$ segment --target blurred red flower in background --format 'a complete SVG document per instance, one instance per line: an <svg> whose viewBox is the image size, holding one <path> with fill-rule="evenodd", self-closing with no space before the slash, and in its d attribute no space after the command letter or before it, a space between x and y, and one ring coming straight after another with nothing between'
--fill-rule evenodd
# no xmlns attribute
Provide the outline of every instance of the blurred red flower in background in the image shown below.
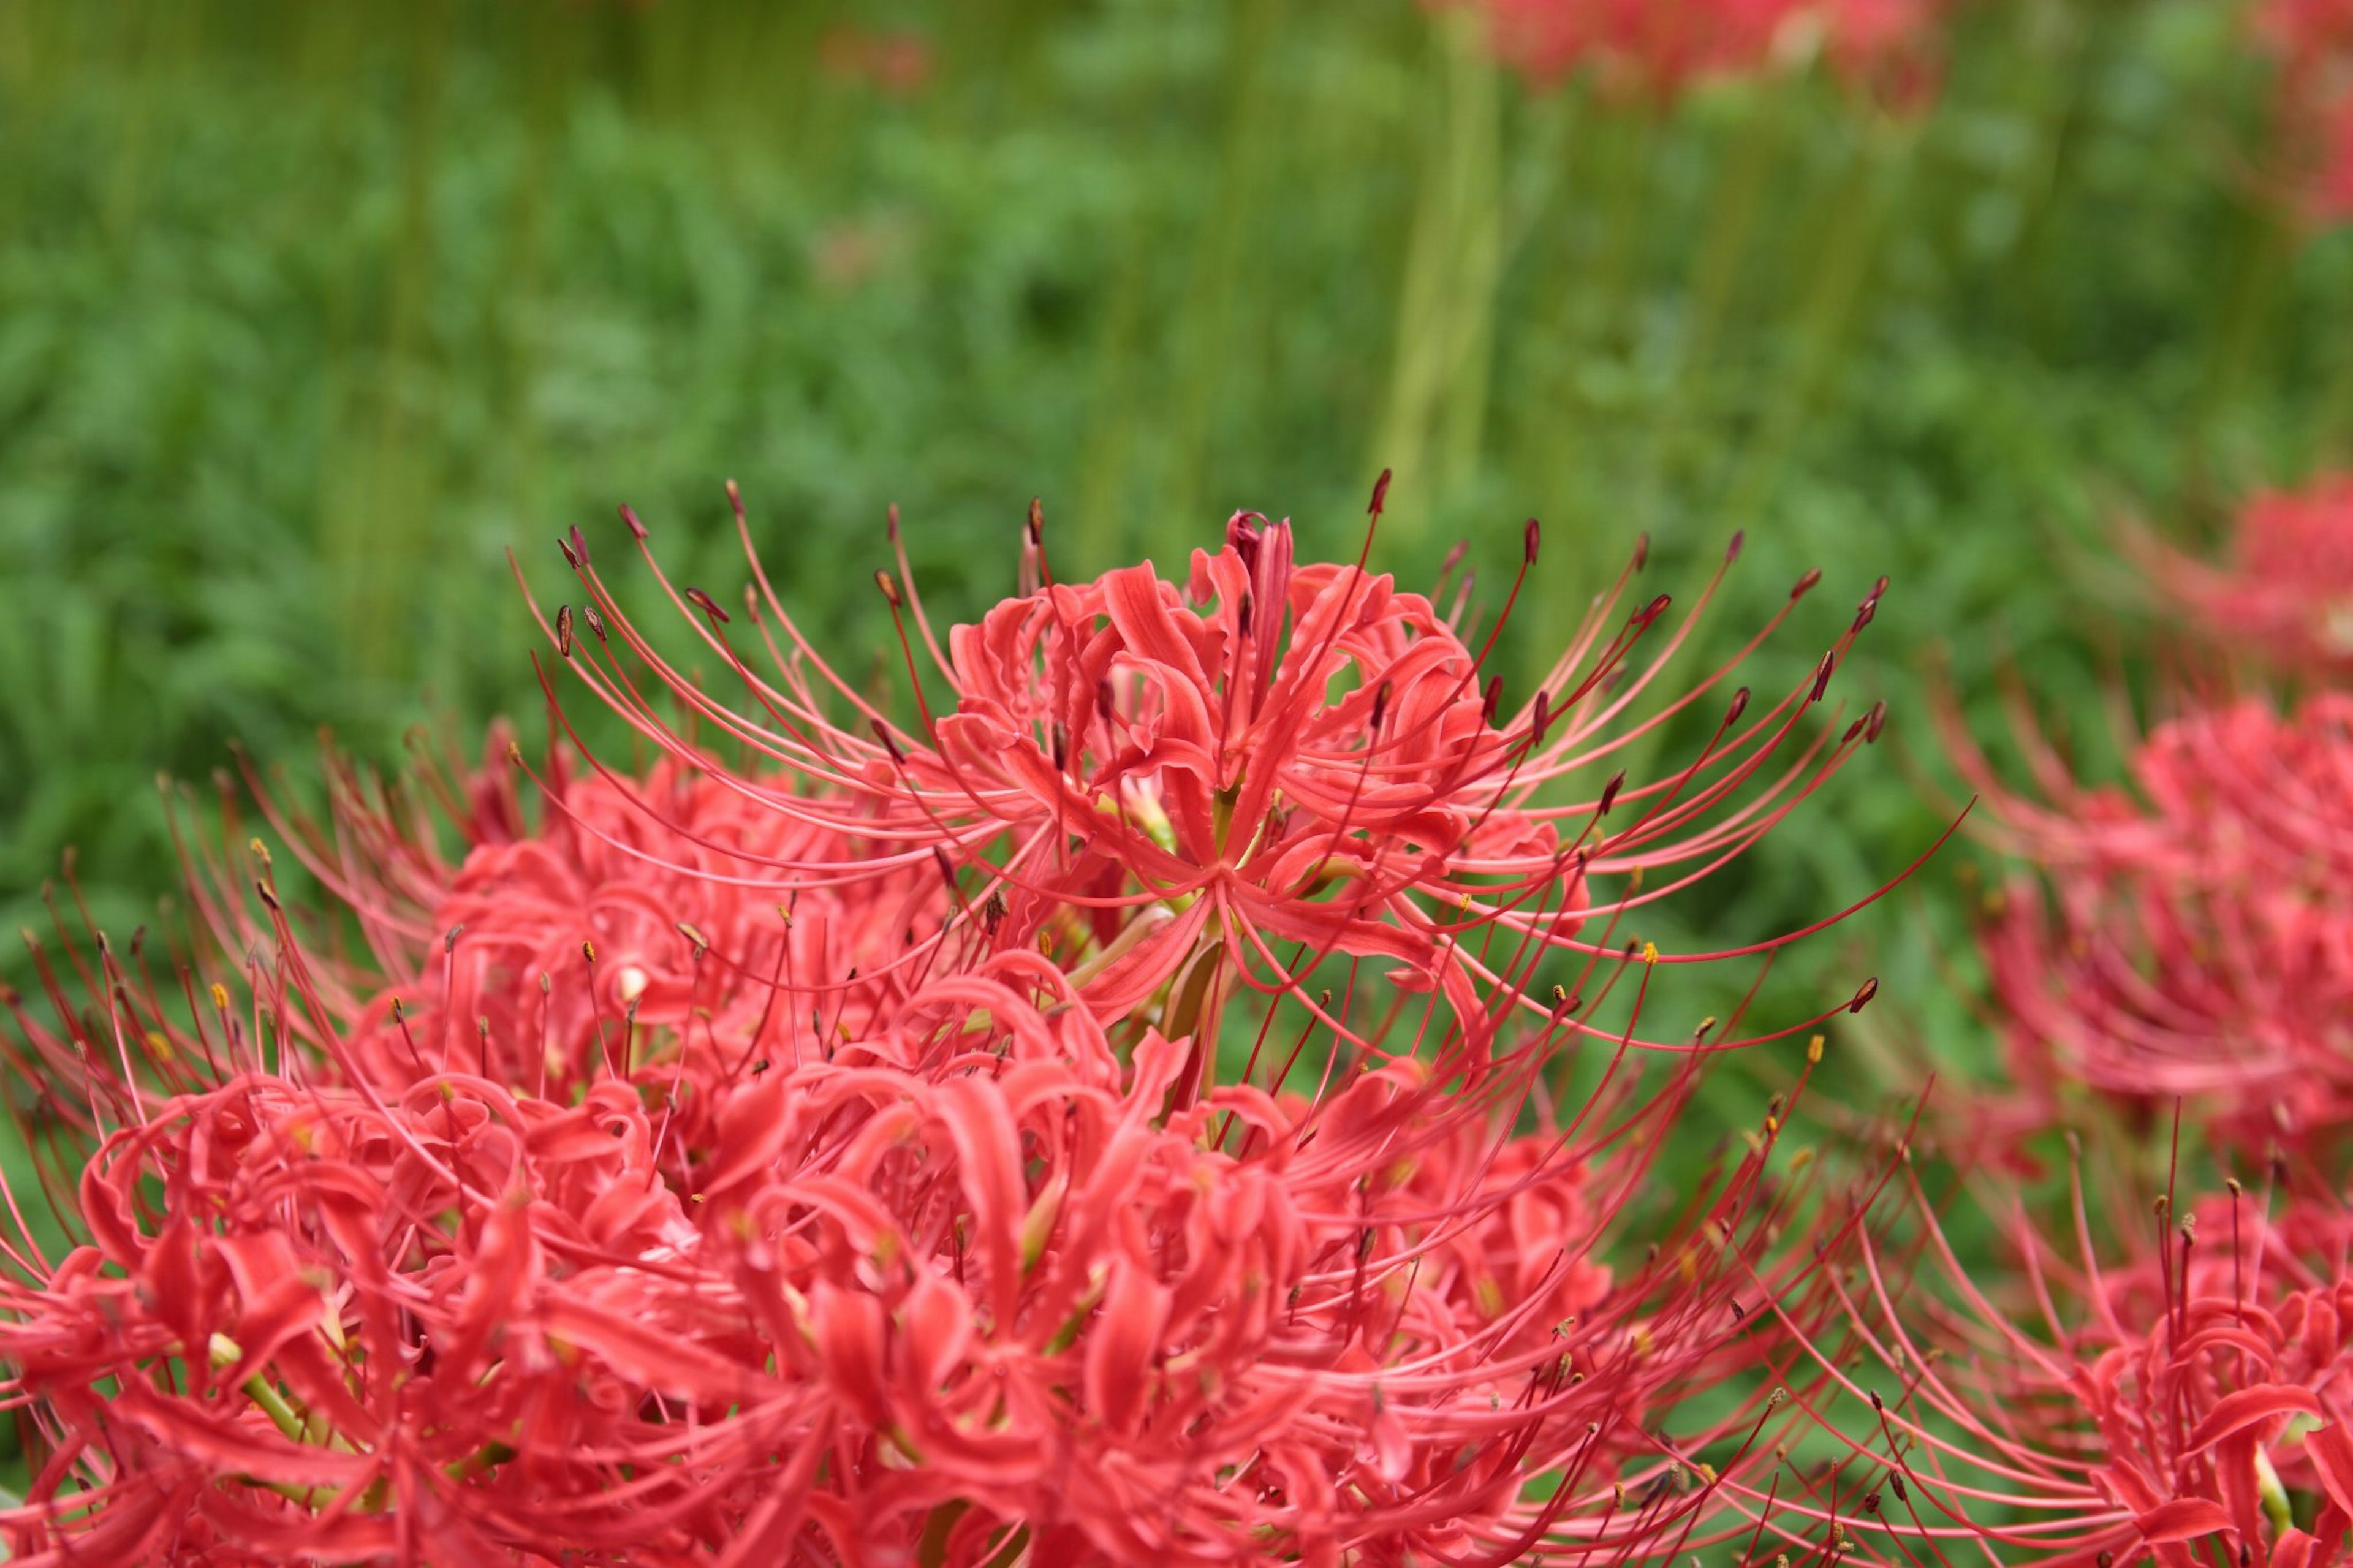
<svg viewBox="0 0 2353 1568"><path fill-rule="evenodd" d="M891 96L908 97L921 92L931 81L934 63L929 41L920 32L879 30L840 23L829 28L818 43L818 62L823 72L838 80L869 86Z"/></svg>
<svg viewBox="0 0 2353 1568"><path fill-rule="evenodd" d="M1936 79L1938 27L1948 0L1478 0L1500 56L1539 85L1551 85L1577 71L1591 71L1603 84L1669 96L1702 79L1759 73L1780 62L1800 62L1819 52L1841 79L1907 102L1926 96Z"/></svg>
<svg viewBox="0 0 2353 1568"><path fill-rule="evenodd" d="M2255 1154L2281 1142L2323 1156L2342 1143L2353 1100L2353 698L2322 692L2284 714L2259 700L2194 710L2155 727L2132 755L2133 789L2079 787L2037 740L2047 801L2006 790L1968 742L1956 735L1957 753L1992 808L1997 840L2042 867L2051 890L2022 878L1994 901L1984 949L2028 1123L2066 1117L2058 1091L2074 1084L2156 1117L2185 1096L2212 1137Z"/></svg>
<svg viewBox="0 0 2353 1568"><path fill-rule="evenodd" d="M2293 198L2318 220L2334 223L2353 216L2353 5L2344 0L2265 0L2253 14L2258 39L2277 61L2278 77L2275 112L2284 176Z"/></svg>
<svg viewBox="0 0 2353 1568"><path fill-rule="evenodd" d="M2238 510L2226 563L2215 565L2142 532L2127 536L2135 555L2160 594L2193 615L2208 640L2228 653L2255 653L2285 671L2333 677L2353 672L2353 475L2330 475L2295 491L2268 491L2254 496Z"/></svg>

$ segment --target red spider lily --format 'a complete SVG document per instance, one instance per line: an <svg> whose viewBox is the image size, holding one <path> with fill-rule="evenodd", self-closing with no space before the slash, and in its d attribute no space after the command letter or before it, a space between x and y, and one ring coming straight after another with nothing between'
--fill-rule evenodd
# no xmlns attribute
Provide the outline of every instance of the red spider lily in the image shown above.
<svg viewBox="0 0 2353 1568"><path fill-rule="evenodd" d="M1618 932L1627 918L1741 855L1881 730L1880 708L1839 728L1808 722L1853 639L1874 616L1883 579L1806 679L1767 705L1739 688L1694 760L1651 784L1628 785L1621 772L1582 798L1546 804L1547 786L1593 778L1628 746L1706 698L1819 579L1810 573L1748 647L1646 716L1632 715L1685 643L1737 548L1647 665L1631 658L1671 607L1663 594L1618 619L1630 572L1594 607L1551 673L1514 713L1484 668L1502 620L1473 647L1432 602L1359 566L1293 566L1290 527L1237 513L1219 555L1197 552L1184 589L1140 566L1079 586L1049 582L1036 511L1024 547L1031 587L939 644L911 582L877 574L894 616L909 620L955 703L937 713L918 689L919 726L902 729L820 661L769 590L737 507L756 590L746 590L746 616L776 661L765 675L745 662L715 601L668 583L638 529L646 564L751 700L736 710L682 679L626 616L583 551L567 545L595 607L596 648L548 621L573 671L652 744L691 768L712 769L707 751L662 717L619 655L630 653L702 723L777 771L767 779L712 774L750 802L825 832L850 826L878 848L856 868L783 855L763 857L780 889L821 870L829 888L934 865L955 880L956 917L907 946L893 970L969 963L972 952L1037 945L1052 953L1107 1025L1150 1012L1170 1034L1194 1037L1200 1076L1210 1073L1222 1000L1237 988L1290 997L1351 1049L1397 1051L1334 1016L1304 977L1330 956L1384 963L1390 982L1435 1001L1415 1038L1443 1073L1481 1060L1506 1024L1552 1025L1558 1011L1532 979L1548 959L1576 963L1575 995L1592 1002L1633 951ZM1562 1027L1598 1041L1619 1034L1573 1011ZM860 734L828 718L827 691L865 722ZM1679 965L1736 953L1657 954ZM1736 951L1767 953L1800 932ZM1536 557L1531 521L1521 572Z"/></svg>
<svg viewBox="0 0 2353 1568"><path fill-rule="evenodd" d="M1536 696L1509 714L1461 619L1358 567L1293 566L1288 528L1239 516L1180 592L1145 571L1052 584L1033 511L1028 592L938 644L904 575L882 579L955 698L903 729L821 663L759 582L746 621L776 659L755 674L709 596L658 580L749 696L739 712L681 675L616 604L576 533L565 543L591 605L547 621L559 658L654 745L654 764L627 778L570 742L533 767L501 735L480 773L384 790L335 765L323 826L264 805L280 837L343 911L302 942L267 851L189 847L197 900L251 1002L184 967L185 1023L131 954L66 941L44 967L60 1022L17 1018L51 1107L102 1140L81 1184L80 1245L52 1261L21 1222L0 1350L45 1455L26 1506L0 1518L26 1562L163 1550L220 1561L921 1562L1516 1562L1534 1551L1610 1562L1724 1540L1717 1499L1751 1468L1784 1352L1754 1334L1767 1300L1819 1293L1806 1237L1837 1229L1776 1152L1782 1107L1733 1159L1653 1198L1652 1167L1710 1053L1788 1031L1645 1037L1655 977L1715 954L1663 954L1619 935L1629 916L1739 853L1879 731L1877 710L1841 729L1812 713L1878 590L1806 681L1755 716L1744 689L1687 766L1562 807L1541 801L1721 684L1720 668L1644 719L1631 715L1692 628L1638 667L1664 596L1622 620L1607 595ZM427 802L466 843L446 858Z"/></svg>
<svg viewBox="0 0 2353 1568"><path fill-rule="evenodd" d="M2345 892L2353 866L2353 699L2319 693L2284 717L2259 700L2195 710L2154 729L2133 756L2134 792L2080 789L2063 776L2046 776L2055 798L2045 805L2003 790L1961 741L1963 761L1991 797L1997 837L2048 870L2052 901L2023 879L1997 902L1984 947L2019 1078L2045 1116L2059 1085L2077 1082L2149 1115L2187 1096L2216 1138L2253 1152L2286 1142L2325 1160L2353 1116L2353 1044L2345 1024L2353 1003L2353 912Z"/></svg>
<svg viewBox="0 0 2353 1568"><path fill-rule="evenodd" d="M1945 0L1481 0L1499 55L1539 85L1554 84L1572 73L1589 69L1606 83L1670 96L1699 79L1760 73L1781 59L1798 59L1817 48L1842 79L1888 89L1895 98L1918 98L1934 79L1935 31Z"/></svg>
<svg viewBox="0 0 2353 1568"><path fill-rule="evenodd" d="M2342 1562L2353 1513L2353 1352L2343 1328L2353 1310L2347 1214L2333 1197L2257 1198L2235 1184L2179 1218L2168 1199L2123 1221L2140 1239L2121 1261L2104 1261L2077 1183L2072 1237L2058 1241L2013 1199L2008 1231L2018 1259L1998 1282L1980 1284L1947 1240L1931 1201L1913 1184L1914 1237L1901 1246L1862 1235L1859 1265L1838 1286L1848 1330L1815 1346L1824 1375L1798 1402L1833 1432L1847 1413L1846 1505L1834 1533L1859 1559L2099 1565L2152 1560L2167 1568L2252 1561L2298 1568ZM1818 1508L1784 1508L1774 1527L1794 1529Z"/></svg>
<svg viewBox="0 0 2353 1568"><path fill-rule="evenodd" d="M2335 677L2353 668L2353 475L2324 477L2300 492L2269 492L2253 497L2239 512L2227 564L2211 565L2143 534L2130 537L2137 555L2160 593L2195 616L2208 639L2224 650L2256 653L2290 670Z"/></svg>

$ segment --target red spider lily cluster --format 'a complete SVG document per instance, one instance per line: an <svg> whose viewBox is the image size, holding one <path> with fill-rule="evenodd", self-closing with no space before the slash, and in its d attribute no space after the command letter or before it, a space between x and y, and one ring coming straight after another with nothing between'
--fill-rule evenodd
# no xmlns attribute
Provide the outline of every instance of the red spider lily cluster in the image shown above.
<svg viewBox="0 0 2353 1568"><path fill-rule="evenodd" d="M1819 56L1843 79L1905 100L1921 97L1936 79L1938 24L1947 0L1478 0L1499 55L1537 84L1551 85L1575 73L1590 72L1607 87L1669 97L1699 80L1760 74L1780 63Z"/></svg>
<svg viewBox="0 0 2353 1568"><path fill-rule="evenodd" d="M1997 842L2039 865L1990 900L1984 948L2016 1091L2007 1105L1972 1106L1971 1139L2082 1126L2091 1142L2071 1139L2072 1194L2038 1204L1993 1176L1994 1161L1958 1161L2008 1252L1990 1268L1946 1237L1953 1205L1911 1179L1902 1210L1858 1231L1854 1261L1823 1275L1837 1332L1785 1321L1810 1342L1818 1375L1793 1382L1794 1402L1829 1439L1852 1485L1838 1522L1820 1502L1765 1499L1874 1561L1946 1561L1963 1550L2008 1563L2307 1566L2345 1561L2353 1515L2353 1217L2344 1185L2353 1111L2353 935L2344 892L2353 834L2353 700L2327 685L2343 666L2319 632L2348 520L2332 482L2306 498L2261 499L2242 517L2237 569L2211 574L2152 551L2158 591L2208 611L2202 631L2233 663L2288 664L2307 686L2295 700L2185 683L2174 714L2129 748L2130 789L2081 785L2044 736L2020 726L2041 787L2034 797L2006 789L1965 737L1953 737L1963 767L1991 804ZM2153 1206L2122 1201L2138 1184L2130 1152L2170 1141L2175 1164ZM2176 1198L2181 1172L2210 1163L2257 1178L2216 1177L2202 1202Z"/></svg>
<svg viewBox="0 0 2353 1568"><path fill-rule="evenodd" d="M580 598L543 616L552 735L536 762L502 731L483 763L385 785L332 762L322 817L263 802L269 850L223 796L224 831L185 841L211 949L159 984L140 949L69 936L41 959L55 1016L9 999L44 1118L96 1148L42 1167L73 1227L61 1253L16 1206L0 1344L36 1475L0 1526L22 1563L883 1563L1629 1561L1731 1541L1776 1454L1757 1442L1798 1352L1773 1326L1827 1306L1820 1259L1858 1210L1823 1200L1781 1126L1820 1053L1810 1032L1875 987L1790 1026L1656 1020L1664 980L1708 959L1769 954L1799 931L1726 953L1662 952L1637 935L1646 910L1743 854L1881 730L1826 700L1876 588L1808 676L1776 698L1727 689L1738 655L1661 695L1696 624L1660 596L1626 607L1636 558L1525 701L1506 703L1464 585L1425 597L1364 566L1296 562L1291 528L1244 513L1173 583L1146 566L1059 583L1033 509L1016 596L940 638L905 567L879 574L909 676L895 705L839 678L782 610L736 508L753 583L737 610L662 576L634 514L623 515L703 675L628 616L577 531L565 542ZM1660 1169L1669 1132L1713 1053L1787 1040L1788 1095L1708 1168ZM575 679L634 731L646 763L617 770L571 731L556 681ZM1629 782L1616 757L1676 721L1696 750L1657 779Z"/></svg>

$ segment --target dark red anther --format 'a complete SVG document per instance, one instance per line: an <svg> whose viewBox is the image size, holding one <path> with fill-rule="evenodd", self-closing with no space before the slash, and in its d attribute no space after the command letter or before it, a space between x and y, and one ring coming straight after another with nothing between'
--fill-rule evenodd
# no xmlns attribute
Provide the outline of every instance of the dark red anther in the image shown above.
<svg viewBox="0 0 2353 1568"><path fill-rule="evenodd" d="M1865 743L1874 743L1880 737L1883 730L1887 715L1887 706L1884 699L1875 702L1866 716Z"/></svg>
<svg viewBox="0 0 2353 1568"><path fill-rule="evenodd" d="M445 956L453 952L459 937L465 929L465 925L461 922L452 926L445 934Z"/></svg>
<svg viewBox="0 0 2353 1568"><path fill-rule="evenodd" d="M1605 816L1609 813L1626 781L1626 772L1621 768L1606 783L1596 808L1596 817Z"/></svg>
<svg viewBox="0 0 2353 1568"><path fill-rule="evenodd" d="M1376 690L1367 725L1368 731L1377 731L1379 728L1391 695L1391 683L1385 679Z"/></svg>
<svg viewBox="0 0 2353 1568"><path fill-rule="evenodd" d="M601 615L594 605L587 605L583 607L583 615L593 635L602 643L607 640L607 629Z"/></svg>
<svg viewBox="0 0 2353 1568"><path fill-rule="evenodd" d="M739 486L732 478L725 481L724 487L733 512L740 525L745 521L745 513Z"/></svg>
<svg viewBox="0 0 2353 1568"><path fill-rule="evenodd" d="M1540 521L1531 516L1524 524L1524 563L1529 565L1535 564L1538 558L1541 536Z"/></svg>
<svg viewBox="0 0 2353 1568"><path fill-rule="evenodd" d="M1818 584L1821 578L1821 571L1818 566L1808 570L1797 582L1790 591L1789 598L1793 601L1801 597Z"/></svg>
<svg viewBox="0 0 2353 1568"><path fill-rule="evenodd" d="M1647 631L1672 604L1672 596L1662 592L1635 613L1631 618L1630 624L1638 630Z"/></svg>
<svg viewBox="0 0 2353 1568"><path fill-rule="evenodd" d="M1253 602L1250 595L1246 590L1240 596L1237 609L1238 636L1246 637L1250 635L1253 614Z"/></svg>
<svg viewBox="0 0 2353 1568"><path fill-rule="evenodd" d="M1876 975L1867 979L1857 991L1845 1009L1851 1014L1859 1014L1875 996L1880 984Z"/></svg>
<svg viewBox="0 0 2353 1568"><path fill-rule="evenodd" d="M1745 711L1751 696L1750 689L1745 686L1737 689L1725 715L1723 727L1729 729L1737 724Z"/></svg>
<svg viewBox="0 0 2353 1568"><path fill-rule="evenodd" d="M871 731L894 762L903 764L904 755L887 724L878 717L871 721Z"/></svg>
<svg viewBox="0 0 2353 1568"><path fill-rule="evenodd" d="M886 532L889 540L895 547L901 539L899 506L893 501L888 505L886 510Z"/></svg>
<svg viewBox="0 0 2353 1568"><path fill-rule="evenodd" d="M577 571L581 563L580 558L575 550L568 537L560 536L558 540L559 549L562 552L568 567Z"/></svg>
<svg viewBox="0 0 2353 1568"><path fill-rule="evenodd" d="M557 644L560 655L568 659L571 656L573 648L573 613L569 605L560 605L555 624Z"/></svg>
<svg viewBox="0 0 2353 1568"><path fill-rule="evenodd" d="M590 552L584 535L576 524L569 530L570 549L566 553L581 566L589 565L591 559Z"/></svg>
<svg viewBox="0 0 2353 1568"><path fill-rule="evenodd" d="M1823 699L1836 663L1836 657L1834 651L1826 651L1819 663L1809 700L1818 702Z"/></svg>
<svg viewBox="0 0 2353 1568"><path fill-rule="evenodd" d="M1534 699L1532 718L1531 748L1542 747L1552 718L1548 691L1540 686Z"/></svg>
<svg viewBox="0 0 2353 1568"><path fill-rule="evenodd" d="M902 603L899 587L889 571L878 569L874 574L874 580L878 588L888 604L894 610L899 609Z"/></svg>
<svg viewBox="0 0 2353 1568"><path fill-rule="evenodd" d="M1857 634L1867 626L1875 616L1876 607L1888 584L1888 578L1883 574L1876 582L1868 594L1859 602L1852 630Z"/></svg>
<svg viewBox="0 0 2353 1568"><path fill-rule="evenodd" d="M1736 562L1745 543L1745 530L1736 530L1728 543L1725 552L1725 560L1727 564Z"/></svg>
<svg viewBox="0 0 2353 1568"><path fill-rule="evenodd" d="M952 895L958 891L956 877L953 865L943 848L934 846L932 853L937 868L946 887Z"/></svg>
<svg viewBox="0 0 2353 1568"><path fill-rule="evenodd" d="M1110 679L1106 677L1099 679L1096 684L1096 702L1099 716L1108 732L1116 717L1113 685Z"/></svg>
<svg viewBox="0 0 2353 1568"><path fill-rule="evenodd" d="M1392 479L1392 469L1385 468L1377 479L1372 490L1368 511L1370 517L1378 518L1384 510L1387 494Z"/></svg>
<svg viewBox="0 0 2353 1568"><path fill-rule="evenodd" d="M1040 544L1042 538L1043 517L1041 498L1033 498L1029 509L1026 525L1029 542L1033 548Z"/></svg>
<svg viewBox="0 0 2353 1568"><path fill-rule="evenodd" d="M1862 733L1867 722L1866 717L1859 716L1848 725L1841 737L1841 744L1852 742Z"/></svg>
<svg viewBox="0 0 2353 1568"><path fill-rule="evenodd" d="M683 595L716 624L727 624L730 619L728 613L722 607L705 592L698 587L689 586L682 590Z"/></svg>
<svg viewBox="0 0 2353 1568"><path fill-rule="evenodd" d="M1493 724L1503 699L1504 684L1502 676L1498 674L1491 678L1487 683L1483 694L1482 713L1482 721L1490 726Z"/></svg>
<svg viewBox="0 0 2353 1568"><path fill-rule="evenodd" d="M637 541L643 542L649 537L649 531L628 503L622 503L617 508L619 515Z"/></svg>
<svg viewBox="0 0 2353 1568"><path fill-rule="evenodd" d="M1646 565L1651 542L1649 534L1646 530L1638 538L1632 559L1632 568L1638 572Z"/></svg>

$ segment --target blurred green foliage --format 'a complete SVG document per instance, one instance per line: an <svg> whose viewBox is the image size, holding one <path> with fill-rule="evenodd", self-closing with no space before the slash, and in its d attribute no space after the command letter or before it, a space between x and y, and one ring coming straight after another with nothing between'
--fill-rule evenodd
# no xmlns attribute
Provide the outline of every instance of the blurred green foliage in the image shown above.
<svg viewBox="0 0 2353 1568"><path fill-rule="evenodd" d="M613 502L634 502L679 576L727 597L741 579L720 481L741 479L771 569L818 636L860 670L884 632L869 581L896 501L931 605L963 619L1012 584L1018 520L1038 494L1065 575L1149 553L1172 569L1237 506L1297 518L1311 552L1352 553L1374 474L1398 469L1377 560L1419 582L1459 537L1498 598L1528 514L1546 520L1546 557L1507 637L1522 678L1647 530L1662 586L1694 590L1737 528L1749 542L1693 658L1736 644L1814 563L1827 581L1751 679L1794 684L1879 573L1895 584L1841 693L1894 704L1894 738L1666 928L1746 939L1819 918L1900 870L1956 805L1928 725L1925 673L1940 660L1970 722L1997 733L1996 678L2014 668L2043 713L2097 753L2102 686L2130 660L2132 607L2098 563L2119 510L2199 536L2252 484L2295 480L2353 435L2353 240L2297 231L2262 194L2264 68L2216 0L1979 0L1955 12L1949 78L1925 107L1877 106L1805 68L1662 104L1525 89L1483 58L1463 19L1398 0L977 0L852 8L728 0L655 4L0 0L0 907L28 924L67 846L101 924L135 924L176 880L152 775L206 776L231 738L299 768L317 726L384 762L425 717L536 711L529 626L501 552L554 584L554 536L574 524L618 545ZM1962 851L1784 965L1775 991L1810 1010L1879 967L1904 1035L1969 1057ZM846 39L920 38L923 80L878 79Z"/></svg>

